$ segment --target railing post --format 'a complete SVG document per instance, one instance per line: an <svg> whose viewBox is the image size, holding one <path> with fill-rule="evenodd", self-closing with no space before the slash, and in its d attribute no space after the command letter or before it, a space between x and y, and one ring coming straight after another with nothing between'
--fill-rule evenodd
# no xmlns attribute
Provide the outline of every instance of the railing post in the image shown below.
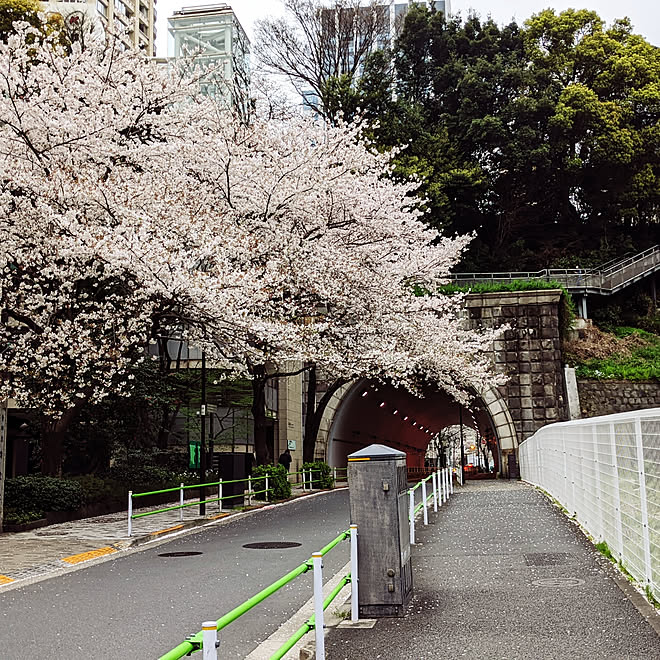
<svg viewBox="0 0 660 660"><path fill-rule="evenodd" d="M322 563L323 555L319 552L313 553L314 583L315 624L316 660L325 660L324 631L323 588Z"/></svg>
<svg viewBox="0 0 660 660"><path fill-rule="evenodd" d="M444 473L445 480L444 478L445 498L445 503L449 498L449 472L448 468L444 468Z"/></svg>
<svg viewBox="0 0 660 660"><path fill-rule="evenodd" d="M130 538L132 534L132 514L133 510L132 501L132 491L128 491L128 537Z"/></svg>
<svg viewBox="0 0 660 660"><path fill-rule="evenodd" d="M217 625L216 621L207 621L202 624L202 633L203 655L202 660L217 660Z"/></svg>
<svg viewBox="0 0 660 660"><path fill-rule="evenodd" d="M180 493L179 502L180 506L179 513L179 521L183 521L184 517L183 516L184 494L184 484L180 482Z"/></svg>
<svg viewBox="0 0 660 660"><path fill-rule="evenodd" d="M218 484L218 499L219 511L222 512L222 507L223 487L222 480L220 480Z"/></svg>
<svg viewBox="0 0 660 660"><path fill-rule="evenodd" d="M265 479L265 491L266 489L265 496L265 500L268 501L269 501L269 478L268 474L266 474Z"/></svg>
<svg viewBox="0 0 660 660"><path fill-rule="evenodd" d="M359 617L359 602L358 579L358 547L357 543L358 531L357 525L350 525L350 540L351 546L350 550L351 572L351 621L354 622L358 621Z"/></svg>
<svg viewBox="0 0 660 660"><path fill-rule="evenodd" d="M248 506L252 506L252 483L251 476L252 475L248 476Z"/></svg>
<svg viewBox="0 0 660 660"><path fill-rule="evenodd" d="M437 513L438 509L438 490L436 482L437 480L437 474L435 471L432 474L433 500L434 504L434 513Z"/></svg>
<svg viewBox="0 0 660 660"><path fill-rule="evenodd" d="M645 576L646 584L650 584L652 579L651 562L650 539L648 523L648 513L645 472L643 446L643 442L640 417L635 418L635 430L637 450L637 458L640 500L641 506L641 516L643 547L645 558Z"/></svg>
<svg viewBox="0 0 660 660"><path fill-rule="evenodd" d="M424 478L421 483L422 485L423 517L424 525L428 525L428 512L427 508L426 485L426 481Z"/></svg>
<svg viewBox="0 0 660 660"><path fill-rule="evenodd" d="M620 492L620 483L618 471L618 465L616 439L615 428L614 424L610 422L609 426L610 436L610 440L612 455L613 481L615 505L616 505L615 526L617 537L617 544L618 558L621 562L624 557L624 552L621 509Z"/></svg>
<svg viewBox="0 0 660 660"><path fill-rule="evenodd" d="M448 472L449 490L449 494L452 495L453 493L453 481L451 469L447 468Z"/></svg>
<svg viewBox="0 0 660 660"><path fill-rule="evenodd" d="M411 488L408 492L409 492L409 509L410 531L410 544L413 545L415 544L415 513L414 492Z"/></svg>
<svg viewBox="0 0 660 660"><path fill-rule="evenodd" d="M333 467L333 480L336 484L337 478L337 468L335 467Z"/></svg>

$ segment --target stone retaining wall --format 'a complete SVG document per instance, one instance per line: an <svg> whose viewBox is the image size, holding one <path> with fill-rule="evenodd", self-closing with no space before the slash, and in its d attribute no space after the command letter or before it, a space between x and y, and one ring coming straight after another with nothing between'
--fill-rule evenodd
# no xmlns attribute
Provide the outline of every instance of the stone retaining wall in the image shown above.
<svg viewBox="0 0 660 660"><path fill-rule="evenodd" d="M582 417L592 417L612 414L648 408L660 407L660 382L654 381L621 381L609 380L605 381L591 380L578 380L578 388Z"/></svg>

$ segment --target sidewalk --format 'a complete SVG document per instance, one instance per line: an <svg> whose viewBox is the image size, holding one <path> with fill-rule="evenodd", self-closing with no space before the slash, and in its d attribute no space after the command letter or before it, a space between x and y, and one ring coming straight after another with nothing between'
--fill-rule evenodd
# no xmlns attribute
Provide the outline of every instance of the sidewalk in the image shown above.
<svg viewBox="0 0 660 660"><path fill-rule="evenodd" d="M69 570L80 564L93 562L154 539L213 522L223 518L240 514L242 510L227 510L220 512L216 503L206 504L206 515L201 517L197 505L183 508L183 522L180 518L180 511L176 510L134 520L132 537L128 537L127 512L119 512L52 525L25 532L0 534L0 592ZM297 497L311 493L294 485L292 496ZM136 513L163 508L169 505L139 508ZM261 502L255 508L268 505Z"/></svg>
<svg viewBox="0 0 660 660"><path fill-rule="evenodd" d="M379 619L372 629L352 629L344 623L330 631L326 640L326 660L451 658L548 660L593 658L611 660L660 658L660 617L594 548L575 525L534 488L518 482L468 482L464 488L456 487L452 497L437 514L429 513L432 524L425 528L417 519L418 543L413 547L414 596L405 618Z"/></svg>

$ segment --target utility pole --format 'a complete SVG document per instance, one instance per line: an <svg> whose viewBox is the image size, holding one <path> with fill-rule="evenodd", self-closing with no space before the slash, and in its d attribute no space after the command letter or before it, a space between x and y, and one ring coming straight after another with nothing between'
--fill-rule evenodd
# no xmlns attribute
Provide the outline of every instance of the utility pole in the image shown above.
<svg viewBox="0 0 660 660"><path fill-rule="evenodd" d="M8 410L8 400L0 401L0 534L3 530L4 496L4 491L6 475L6 451L7 443L6 439Z"/></svg>
<svg viewBox="0 0 660 660"><path fill-rule="evenodd" d="M206 359L205 352L202 350L201 363L201 397L200 420L201 427L200 450L200 483L205 483L206 475L206 443L205 439L206 433L206 410L207 406L206 395ZM200 515L205 515L205 487L200 488L200 500L199 511Z"/></svg>

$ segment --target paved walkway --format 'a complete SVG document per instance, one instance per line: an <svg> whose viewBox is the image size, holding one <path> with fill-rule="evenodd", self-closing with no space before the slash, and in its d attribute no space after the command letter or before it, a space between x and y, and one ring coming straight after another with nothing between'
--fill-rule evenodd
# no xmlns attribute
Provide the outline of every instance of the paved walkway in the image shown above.
<svg viewBox="0 0 660 660"><path fill-rule="evenodd" d="M456 487L448 503L436 514L430 513L431 526L423 527L418 520L418 544L413 548L414 596L405 618L379 619L372 629L335 628L329 632L326 642L327 660L451 658L562 660L568 658L610 660L660 658L659 616L597 552L576 526L535 489L519 482L468 482L464 488ZM618 581L630 592L627 596L617 585ZM632 603L638 599L642 613Z"/></svg>

